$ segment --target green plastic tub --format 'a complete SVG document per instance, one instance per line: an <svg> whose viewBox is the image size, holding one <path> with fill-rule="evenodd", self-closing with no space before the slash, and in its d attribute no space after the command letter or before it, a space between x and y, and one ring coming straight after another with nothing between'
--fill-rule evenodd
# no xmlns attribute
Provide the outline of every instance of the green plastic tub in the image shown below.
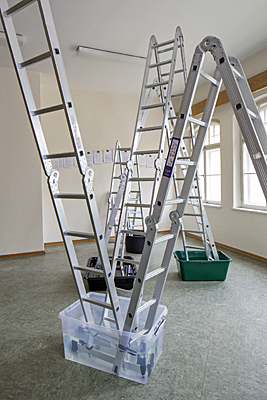
<svg viewBox="0 0 267 400"><path fill-rule="evenodd" d="M205 251L188 251L188 256L189 260L186 260L185 253L184 251L175 251L174 256L177 262L178 271L180 272L181 276L184 281L225 281L227 274L229 265L232 260L228 256L222 252L218 251L219 260L208 260Z"/></svg>

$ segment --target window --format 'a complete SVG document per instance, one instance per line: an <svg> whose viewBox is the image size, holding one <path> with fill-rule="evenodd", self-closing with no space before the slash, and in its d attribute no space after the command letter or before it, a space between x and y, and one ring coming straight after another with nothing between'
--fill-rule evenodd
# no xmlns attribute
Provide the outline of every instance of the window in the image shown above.
<svg viewBox="0 0 267 400"><path fill-rule="evenodd" d="M204 202L209 203L213 203L217 204L221 202L221 168L220 145L220 125L219 121L213 120L207 132L199 162L199 168L198 170L200 186L202 197Z"/></svg>
<svg viewBox="0 0 267 400"><path fill-rule="evenodd" d="M241 181L242 185L242 206L246 208L267 209L266 200L262 190L256 173L253 164L251 160L245 143L242 136L241 143L242 148L241 151L241 164L242 177ZM265 128L267 128L267 104L266 100L258 106L261 118L262 118Z"/></svg>

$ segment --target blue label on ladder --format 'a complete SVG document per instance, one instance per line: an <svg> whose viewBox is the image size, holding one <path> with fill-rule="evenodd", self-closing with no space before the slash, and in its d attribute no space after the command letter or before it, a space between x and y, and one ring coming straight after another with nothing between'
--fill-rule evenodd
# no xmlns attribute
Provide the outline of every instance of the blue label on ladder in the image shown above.
<svg viewBox="0 0 267 400"><path fill-rule="evenodd" d="M178 150L180 142L180 139L176 138L172 138L171 143L168 154L163 173L163 176L170 178L172 174L175 163Z"/></svg>

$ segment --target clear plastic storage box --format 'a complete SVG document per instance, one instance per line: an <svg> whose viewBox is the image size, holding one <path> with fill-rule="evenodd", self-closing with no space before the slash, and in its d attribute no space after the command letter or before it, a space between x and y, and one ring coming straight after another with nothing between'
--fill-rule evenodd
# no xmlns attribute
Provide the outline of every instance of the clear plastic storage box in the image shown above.
<svg viewBox="0 0 267 400"><path fill-rule="evenodd" d="M123 362L116 375L141 383L145 384L162 352L163 336L163 328L167 311L165 306L159 305L156 316L154 325L148 334L140 335L139 333L144 327L148 312L148 308L136 316L134 333L125 332L117 330L114 323L105 320L105 324L100 326L103 310L103 308L92 304L91 307L94 323L85 322L80 303L80 300L76 302L61 312L59 316L62 322L62 326L65 358L72 361L98 369L109 373L114 374L114 363L118 350L119 342L128 343L127 347L124 353ZM119 297L120 307L125 318L129 303L130 298ZM99 300L104 301L105 294L90 292L87 296ZM113 313L109 309L107 316L113 320Z"/></svg>

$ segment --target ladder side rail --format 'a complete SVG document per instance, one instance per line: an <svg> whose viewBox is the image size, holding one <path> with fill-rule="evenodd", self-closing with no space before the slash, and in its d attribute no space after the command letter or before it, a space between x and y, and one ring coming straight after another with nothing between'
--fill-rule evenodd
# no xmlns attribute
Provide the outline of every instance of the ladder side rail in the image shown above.
<svg viewBox="0 0 267 400"><path fill-rule="evenodd" d="M59 175L58 171L53 170L51 175L47 181L52 201L56 215L67 254L71 268L72 273L74 278L81 305L85 319L85 321L93 323L93 318L90 306L88 303L83 302L83 298L86 296L86 292L82 275L80 270L75 270L75 266L79 265L74 246L73 241L71 237L65 235L64 232L69 230L65 213L62 202L61 198L56 198L55 195L59 193L58 183Z"/></svg>
<svg viewBox="0 0 267 400"><path fill-rule="evenodd" d="M0 10L1 20L14 66L22 95L31 127L37 147L38 151L45 174L49 177L51 175L53 168L51 160L42 158L43 156L48 154L48 150L41 125L39 116L32 116L31 112L36 109L34 98L32 93L26 69L19 69L18 64L23 61L23 59L19 44L17 38L16 33L13 22L11 18L4 17L4 11L9 8L6 0L1 0L0 5L1 6Z"/></svg>
<svg viewBox="0 0 267 400"><path fill-rule="evenodd" d="M211 51L215 61L220 71L230 101L243 136L249 153L265 197L267 200L267 165L266 160L262 146L247 108L242 94L233 72L228 58L219 39L212 37L207 37L202 41L201 45L204 51Z"/></svg>
<svg viewBox="0 0 267 400"><path fill-rule="evenodd" d="M74 149L75 149L78 166L81 174L85 175L87 167L87 162L79 128L67 79L60 48L55 27L53 22L53 18L49 2L49 0L38 0L38 4L49 49L51 53L52 61L58 85L59 90L64 108L67 123Z"/></svg>
<svg viewBox="0 0 267 400"><path fill-rule="evenodd" d="M139 200L139 201L142 205L143 201L142 190L141 186L141 182L139 180L138 182ZM145 231L145 222L143 209L141 206L140 210L142 221L141 219L142 225L142 231ZM138 155L136 155L136 159L137 167L136 165L137 171L137 175L139 179L141 176L140 170L140 166L138 160Z"/></svg>
<svg viewBox="0 0 267 400"><path fill-rule="evenodd" d="M110 217L111 212L110 207L111 209L112 204L111 204L113 196L112 194L114 187L114 179L116 170L116 166L117 158L120 146L120 142L118 141L116 141L114 157L112 169L111 179L110 186L109 194L108 199L108 203L106 220L105 229L107 229L107 227Z"/></svg>

